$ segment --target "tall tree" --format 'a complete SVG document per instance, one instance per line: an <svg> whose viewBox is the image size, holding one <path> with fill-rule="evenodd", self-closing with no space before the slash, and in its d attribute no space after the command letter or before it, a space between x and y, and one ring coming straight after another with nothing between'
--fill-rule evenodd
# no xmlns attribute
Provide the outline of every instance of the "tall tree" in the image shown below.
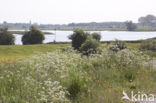
<svg viewBox="0 0 156 103"><path fill-rule="evenodd" d="M139 23L144 26L149 26L156 27L156 16L152 15L148 15L144 17L140 17L138 20Z"/></svg>
<svg viewBox="0 0 156 103"><path fill-rule="evenodd" d="M135 31L137 27L137 25L131 21L128 21L125 23L128 31Z"/></svg>

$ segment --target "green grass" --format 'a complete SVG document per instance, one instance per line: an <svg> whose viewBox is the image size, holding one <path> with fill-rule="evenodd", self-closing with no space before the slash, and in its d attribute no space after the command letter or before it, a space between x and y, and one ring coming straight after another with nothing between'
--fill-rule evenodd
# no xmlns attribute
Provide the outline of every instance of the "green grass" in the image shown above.
<svg viewBox="0 0 156 103"><path fill-rule="evenodd" d="M33 55L37 52L45 53L50 52L52 52L58 49L58 48L70 46L70 44L42 44L40 45L21 45L5 46L0 46L0 57L24 57Z"/></svg>

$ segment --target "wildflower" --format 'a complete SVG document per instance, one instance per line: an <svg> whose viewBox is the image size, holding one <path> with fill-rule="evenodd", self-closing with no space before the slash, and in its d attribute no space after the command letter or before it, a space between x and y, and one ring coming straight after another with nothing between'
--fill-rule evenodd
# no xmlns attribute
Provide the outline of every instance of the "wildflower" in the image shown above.
<svg viewBox="0 0 156 103"><path fill-rule="evenodd" d="M96 79L96 77L93 77L93 79Z"/></svg>

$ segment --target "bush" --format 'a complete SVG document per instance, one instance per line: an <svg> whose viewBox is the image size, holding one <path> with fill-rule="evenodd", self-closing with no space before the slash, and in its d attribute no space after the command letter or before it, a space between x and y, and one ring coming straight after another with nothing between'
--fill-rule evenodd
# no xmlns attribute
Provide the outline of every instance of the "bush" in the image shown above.
<svg viewBox="0 0 156 103"><path fill-rule="evenodd" d="M45 38L43 32L40 31L37 27L33 26L31 26L30 29L30 31L26 32L25 33L22 38L22 41L24 45L31 44L42 44L42 43Z"/></svg>
<svg viewBox="0 0 156 103"><path fill-rule="evenodd" d="M101 35L100 34L95 32L96 33L92 33L92 36L95 40L100 41L101 39Z"/></svg>
<svg viewBox="0 0 156 103"><path fill-rule="evenodd" d="M135 31L137 27L138 26L131 21L128 21L125 23L128 31Z"/></svg>
<svg viewBox="0 0 156 103"><path fill-rule="evenodd" d="M80 49L80 51L84 54L82 55L87 55L87 56L91 54L97 53L98 48L99 46L99 42L94 39L90 37L82 44L82 45Z"/></svg>
<svg viewBox="0 0 156 103"><path fill-rule="evenodd" d="M9 32L8 33L8 28L1 28L0 31L0 45L14 45L15 38L13 34Z"/></svg>
<svg viewBox="0 0 156 103"><path fill-rule="evenodd" d="M88 38L86 37L90 34L84 32L84 31L80 29L76 29L73 34L69 36L69 39L73 40L72 41L72 46L75 50L79 50L81 46L83 43L84 42L86 42L84 41Z"/></svg>
<svg viewBox="0 0 156 103"><path fill-rule="evenodd" d="M116 52L118 52L119 51L127 48L126 43L124 41L116 40L115 40L110 47L110 50Z"/></svg>
<svg viewBox="0 0 156 103"><path fill-rule="evenodd" d="M146 40L141 43L140 48L142 50L147 50L156 51L156 40L154 39L152 40Z"/></svg>

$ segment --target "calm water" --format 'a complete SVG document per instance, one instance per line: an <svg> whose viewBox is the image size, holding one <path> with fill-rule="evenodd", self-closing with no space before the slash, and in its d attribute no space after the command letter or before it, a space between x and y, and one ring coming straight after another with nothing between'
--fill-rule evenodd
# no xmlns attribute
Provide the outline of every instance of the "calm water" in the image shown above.
<svg viewBox="0 0 156 103"><path fill-rule="evenodd" d="M156 37L156 32L134 32L118 31L99 31L100 34L101 32L102 37L101 41L108 41L117 39L122 40L135 40L146 39ZM44 43L46 43L54 41L55 39L56 38L56 41L61 42L67 42L72 41L68 39L68 36L74 32L72 31L56 31L56 36L55 38L55 35L45 35L45 38ZM21 39L22 35L20 35L14 34L16 38L15 43L16 45L20 45L22 44ZM47 31L45 32L50 32L55 34L55 31ZM95 31L91 31L91 33L93 32ZM97 30L96 32L98 32Z"/></svg>

